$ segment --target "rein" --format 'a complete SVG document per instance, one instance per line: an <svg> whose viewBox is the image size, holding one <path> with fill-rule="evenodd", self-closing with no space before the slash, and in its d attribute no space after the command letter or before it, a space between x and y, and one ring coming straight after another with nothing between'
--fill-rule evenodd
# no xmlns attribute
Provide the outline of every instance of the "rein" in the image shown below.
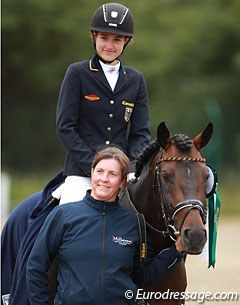
<svg viewBox="0 0 240 305"><path fill-rule="evenodd" d="M151 229L153 231L159 234L160 234L164 237L166 237L171 236L171 232L168 230L164 231L164 230L162 231L154 227L146 220L145 220L147 227ZM138 211L138 210L135 206L130 196L129 192L127 188L126 187L124 191L120 196L120 200L124 195L125 194L126 194L128 199L128 201L130 204L132 208L135 212L140 213L140 211Z"/></svg>

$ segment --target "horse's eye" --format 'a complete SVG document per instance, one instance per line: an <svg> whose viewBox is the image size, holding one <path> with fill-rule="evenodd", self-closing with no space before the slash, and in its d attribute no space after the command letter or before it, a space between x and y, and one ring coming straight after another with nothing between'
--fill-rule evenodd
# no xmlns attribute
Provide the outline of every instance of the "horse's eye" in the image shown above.
<svg viewBox="0 0 240 305"><path fill-rule="evenodd" d="M163 180L167 182L171 181L170 180L170 174L169 174L165 172L164 171L161 175Z"/></svg>

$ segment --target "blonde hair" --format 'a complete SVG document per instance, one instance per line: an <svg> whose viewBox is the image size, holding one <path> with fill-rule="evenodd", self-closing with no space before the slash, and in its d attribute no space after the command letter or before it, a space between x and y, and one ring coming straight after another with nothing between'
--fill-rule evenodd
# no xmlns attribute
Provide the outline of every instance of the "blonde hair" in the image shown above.
<svg viewBox="0 0 240 305"><path fill-rule="evenodd" d="M93 160L92 165L92 169L95 169L96 166L101 160L106 159L114 159L118 161L120 165L121 168L122 180L125 181L125 186L127 181L127 176L129 172L130 168L130 163L129 159L125 154L123 151L118 148L113 146L114 147L110 146L112 147L107 147L97 152Z"/></svg>

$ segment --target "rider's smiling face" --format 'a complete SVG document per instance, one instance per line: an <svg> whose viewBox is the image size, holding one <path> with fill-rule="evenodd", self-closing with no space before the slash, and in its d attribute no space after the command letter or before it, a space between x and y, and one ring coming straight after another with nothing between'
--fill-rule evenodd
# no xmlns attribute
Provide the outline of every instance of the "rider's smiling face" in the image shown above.
<svg viewBox="0 0 240 305"><path fill-rule="evenodd" d="M109 62L114 61L112 64L117 64L114 60L118 58L121 54L123 50L124 46L127 42L129 38L125 37L126 36L117 35L109 33L98 32L97 34L95 31L94 36L96 44L96 49L99 56L104 60Z"/></svg>

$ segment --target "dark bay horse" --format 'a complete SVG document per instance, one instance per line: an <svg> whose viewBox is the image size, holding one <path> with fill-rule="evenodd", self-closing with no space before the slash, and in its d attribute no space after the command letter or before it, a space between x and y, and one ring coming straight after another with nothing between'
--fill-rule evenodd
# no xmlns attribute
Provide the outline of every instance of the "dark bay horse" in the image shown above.
<svg viewBox="0 0 240 305"><path fill-rule="evenodd" d="M182 134L175 134L171 135L164 122L158 126L157 135L157 139L148 146L143 152L136 165L136 180L129 184L121 200L123 205L140 212L145 216L148 231L155 251L158 252L167 247L179 236L181 240L184 251L188 254L201 254L207 238L205 227L206 217L206 199L205 188L209 173L205 160L200 154L200 150L208 143L212 135L213 130L213 126L210 122L205 130L200 133L192 140L187 136ZM147 292L185 292L187 281L184 260L173 269L163 278L153 286L147 288ZM148 303L152 305L159 304L165 304L178 305L185 302L178 297L175 298L168 296L169 300L153 299L149 299Z"/></svg>

